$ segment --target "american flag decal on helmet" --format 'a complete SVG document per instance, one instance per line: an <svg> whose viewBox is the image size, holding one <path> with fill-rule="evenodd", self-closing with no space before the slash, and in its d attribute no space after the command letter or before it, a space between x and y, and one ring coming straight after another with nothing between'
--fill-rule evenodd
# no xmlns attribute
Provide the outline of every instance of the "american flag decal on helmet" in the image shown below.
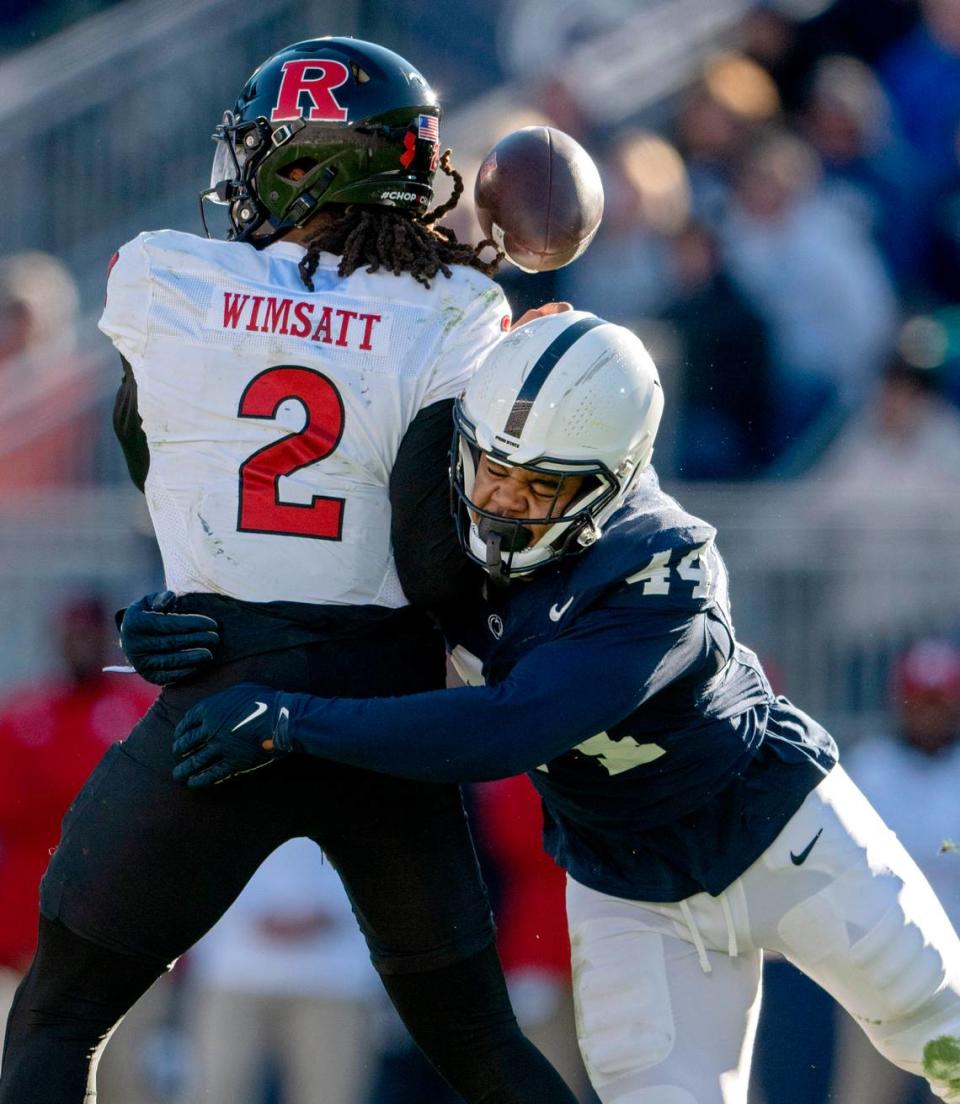
<svg viewBox="0 0 960 1104"><path fill-rule="evenodd" d="M435 143L439 143L439 131L438 120L435 116L422 114L418 116L418 135L419 139L429 141Z"/></svg>

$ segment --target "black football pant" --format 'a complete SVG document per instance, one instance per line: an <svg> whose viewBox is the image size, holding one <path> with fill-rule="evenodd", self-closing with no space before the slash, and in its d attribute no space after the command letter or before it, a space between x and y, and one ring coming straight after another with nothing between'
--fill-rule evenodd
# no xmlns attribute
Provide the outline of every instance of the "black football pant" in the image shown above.
<svg viewBox="0 0 960 1104"><path fill-rule="evenodd" d="M442 1075L471 1104L574 1104L574 1099L553 1069L521 1035L510 1006L492 939L492 922L457 787L408 781L294 755L253 773L197 792L172 781L171 739L175 725L189 705L224 684L249 679L297 688L322 682L309 662L301 671L302 648L295 657L260 657L231 664L186 688L166 691L125 742L108 750L64 818L61 840L42 883L40 942L33 965L17 993L7 1028L0 1085L0 1104L92 1104L97 1051L113 1026L158 976L217 921L267 855L288 838L313 837L340 873L383 983L412 1035ZM349 660L349 649L340 645L341 663ZM350 692L346 669L338 680Z"/></svg>

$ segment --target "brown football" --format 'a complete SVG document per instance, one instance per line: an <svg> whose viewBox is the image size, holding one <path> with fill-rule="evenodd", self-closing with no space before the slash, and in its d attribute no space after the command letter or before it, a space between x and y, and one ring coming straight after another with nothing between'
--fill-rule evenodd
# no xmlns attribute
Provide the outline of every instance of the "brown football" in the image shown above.
<svg viewBox="0 0 960 1104"><path fill-rule="evenodd" d="M546 271L560 268L578 257L587 247L597 231L603 212L603 191L599 173L589 154L569 135L551 126L530 126L514 131L498 141L482 162L475 185L475 206L483 235L494 240L512 262L525 271Z"/></svg>

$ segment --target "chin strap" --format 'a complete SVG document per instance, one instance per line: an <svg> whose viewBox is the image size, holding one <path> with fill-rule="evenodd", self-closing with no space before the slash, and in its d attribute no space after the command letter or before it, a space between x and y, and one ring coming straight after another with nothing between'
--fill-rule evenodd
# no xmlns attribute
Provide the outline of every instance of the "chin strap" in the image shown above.
<svg viewBox="0 0 960 1104"><path fill-rule="evenodd" d="M485 519L481 519L478 529L479 534L484 543L485 549L485 570L487 574L494 583L504 587L509 581L509 575L502 557L503 534L495 530Z"/></svg>
<svg viewBox="0 0 960 1104"><path fill-rule="evenodd" d="M266 234L256 235L252 234L241 237L239 236L233 240L242 241L253 246L256 250L261 250L281 239L292 229L294 228L292 224L283 224Z"/></svg>
<svg viewBox="0 0 960 1104"><path fill-rule="evenodd" d="M485 571L496 584L505 585L510 581L509 569L509 559L505 562L503 556L504 551L509 555L526 549L532 541L533 535L528 528L508 519L497 521L481 516L477 526L477 532L485 548Z"/></svg>

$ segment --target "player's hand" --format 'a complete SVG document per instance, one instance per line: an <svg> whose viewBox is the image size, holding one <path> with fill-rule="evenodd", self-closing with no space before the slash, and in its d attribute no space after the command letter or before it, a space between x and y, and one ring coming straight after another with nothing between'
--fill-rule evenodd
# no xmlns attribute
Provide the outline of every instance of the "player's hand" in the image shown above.
<svg viewBox="0 0 960 1104"><path fill-rule="evenodd" d="M291 745L288 733L289 709L283 700L289 696L276 690L250 683L242 683L208 697L190 709L181 720L174 734L173 752L180 761L173 770L173 777L193 788L204 787L265 766L290 752Z"/></svg>
<svg viewBox="0 0 960 1104"><path fill-rule="evenodd" d="M148 681L160 685L171 684L194 674L213 661L213 651L220 642L217 621L204 615L169 612L176 596L169 590L142 598L127 607L120 625L121 644L124 652L137 672Z"/></svg>
<svg viewBox="0 0 960 1104"><path fill-rule="evenodd" d="M566 312L574 309L571 303L564 301L546 303L539 307L527 310L521 317L512 324L511 329L515 329L524 324L533 320L533 319Z"/></svg>

